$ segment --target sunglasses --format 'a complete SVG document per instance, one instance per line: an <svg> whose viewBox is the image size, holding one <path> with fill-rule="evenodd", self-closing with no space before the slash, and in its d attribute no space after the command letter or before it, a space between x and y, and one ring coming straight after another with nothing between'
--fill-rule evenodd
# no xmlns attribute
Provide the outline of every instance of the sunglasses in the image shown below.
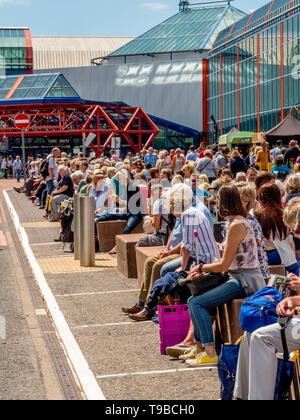
<svg viewBox="0 0 300 420"><path fill-rule="evenodd" d="M295 236L296 235L300 235L300 226L297 227L293 230L291 231L291 235Z"/></svg>

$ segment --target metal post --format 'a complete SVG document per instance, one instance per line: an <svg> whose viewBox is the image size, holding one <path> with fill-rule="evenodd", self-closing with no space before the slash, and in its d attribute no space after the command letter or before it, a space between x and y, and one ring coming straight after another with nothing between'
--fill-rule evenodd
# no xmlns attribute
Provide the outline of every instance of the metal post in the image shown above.
<svg viewBox="0 0 300 420"><path fill-rule="evenodd" d="M25 158L26 160L25 151L25 135L24 130L21 130L22 140L22 156L24 172L24 181L26 181L26 162Z"/></svg>
<svg viewBox="0 0 300 420"><path fill-rule="evenodd" d="M80 196L80 267L91 267L95 266L95 227L94 216L95 202L94 197Z"/></svg>
<svg viewBox="0 0 300 420"><path fill-rule="evenodd" d="M86 140L85 133L82 134L83 148L83 156L85 159L86 155Z"/></svg>
<svg viewBox="0 0 300 420"><path fill-rule="evenodd" d="M74 233L74 256L75 260L80 260L80 195L75 193L74 198L74 218L75 222Z"/></svg>

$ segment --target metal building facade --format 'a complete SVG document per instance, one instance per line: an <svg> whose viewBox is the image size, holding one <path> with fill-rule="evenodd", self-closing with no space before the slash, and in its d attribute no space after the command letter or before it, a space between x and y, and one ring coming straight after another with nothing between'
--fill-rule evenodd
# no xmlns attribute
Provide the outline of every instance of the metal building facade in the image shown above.
<svg viewBox="0 0 300 420"><path fill-rule="evenodd" d="M30 31L28 28L6 28L0 28L0 76L10 75L29 74L33 73L33 56L32 43Z"/></svg>
<svg viewBox="0 0 300 420"><path fill-rule="evenodd" d="M219 31L231 25L246 15L227 3L193 8L188 7L122 47L108 56L106 61L97 67L75 68L59 68L58 71L62 72L83 98L93 101L112 102L119 102L136 107L142 107L154 120L162 131L156 141L157 147L187 147L196 140L203 139L208 130L206 125L207 119L207 110L206 106L207 85L206 80L207 64L206 59L209 51Z"/></svg>
<svg viewBox="0 0 300 420"><path fill-rule="evenodd" d="M34 69L37 70L74 67L83 67L90 66L92 59L99 57L105 57L134 39L133 37L53 37L45 36L41 37L33 36L32 40L34 59Z"/></svg>
<svg viewBox="0 0 300 420"><path fill-rule="evenodd" d="M230 27L219 34L209 58L209 97L208 101L209 117L209 136L212 143L215 139L212 115L218 126L217 136L226 134L234 127L242 131L265 132L275 126L284 119L289 109L300 104L300 87L299 83L300 71L300 0L274 0Z"/></svg>

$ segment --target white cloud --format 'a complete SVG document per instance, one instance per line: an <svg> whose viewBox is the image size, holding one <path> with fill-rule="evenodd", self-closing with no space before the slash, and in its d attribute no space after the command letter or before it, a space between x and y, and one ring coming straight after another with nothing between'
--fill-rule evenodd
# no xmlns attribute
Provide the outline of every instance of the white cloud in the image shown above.
<svg viewBox="0 0 300 420"><path fill-rule="evenodd" d="M142 3L141 6L142 7L150 11L157 11L161 10L168 9L168 5L164 4L165 3L149 2L145 2L147 3Z"/></svg>
<svg viewBox="0 0 300 420"><path fill-rule="evenodd" d="M25 6L29 6L30 4L30 0L0 0L0 6L18 5Z"/></svg>

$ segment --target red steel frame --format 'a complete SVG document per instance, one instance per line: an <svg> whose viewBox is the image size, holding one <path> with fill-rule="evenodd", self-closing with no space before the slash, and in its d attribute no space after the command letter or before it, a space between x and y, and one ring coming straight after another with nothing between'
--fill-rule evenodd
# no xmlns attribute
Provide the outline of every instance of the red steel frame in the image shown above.
<svg viewBox="0 0 300 420"><path fill-rule="evenodd" d="M31 34L29 29L24 30L26 45L26 58L27 70L27 74L32 74L33 72L33 52Z"/></svg>
<svg viewBox="0 0 300 420"><path fill-rule="evenodd" d="M273 0L269 9L267 13L265 18L266 22L268 21L269 15L274 5L275 1L276 0ZM268 27L268 24L266 24L266 27Z"/></svg>
<svg viewBox="0 0 300 420"><path fill-rule="evenodd" d="M240 46L241 45L237 44L237 127L239 131L240 129Z"/></svg>
<svg viewBox="0 0 300 420"><path fill-rule="evenodd" d="M223 56L221 52L220 54L220 129L221 137L223 134L223 74L222 67L223 59L222 61Z"/></svg>
<svg viewBox="0 0 300 420"><path fill-rule="evenodd" d="M95 133L97 137L91 147L99 158L109 146L114 137L123 137L130 146L134 152L139 153L143 148L147 149L152 143L160 132L159 129L150 118L141 108L110 105L90 105L75 103L73 104L32 104L0 105L0 135L12 138L16 138L21 137L21 132L15 128L14 123L15 116L20 113L26 113L30 118L30 126L25 132L25 137L76 137ZM103 144L100 143L103 137Z"/></svg>
<svg viewBox="0 0 300 420"><path fill-rule="evenodd" d="M259 134L260 130L260 36L261 35L257 34L257 131Z"/></svg>
<svg viewBox="0 0 300 420"><path fill-rule="evenodd" d="M280 71L281 75L280 79L281 89L281 121L283 121L284 117L284 60L283 41L284 43L283 34L284 30L283 26L283 22L281 22L280 25Z"/></svg>
<svg viewBox="0 0 300 420"><path fill-rule="evenodd" d="M208 80L209 68L209 64L207 59L203 59L203 66L202 64L203 70L203 99L203 114L202 118L203 120L203 124L204 142L208 143L208 95L209 85Z"/></svg>

